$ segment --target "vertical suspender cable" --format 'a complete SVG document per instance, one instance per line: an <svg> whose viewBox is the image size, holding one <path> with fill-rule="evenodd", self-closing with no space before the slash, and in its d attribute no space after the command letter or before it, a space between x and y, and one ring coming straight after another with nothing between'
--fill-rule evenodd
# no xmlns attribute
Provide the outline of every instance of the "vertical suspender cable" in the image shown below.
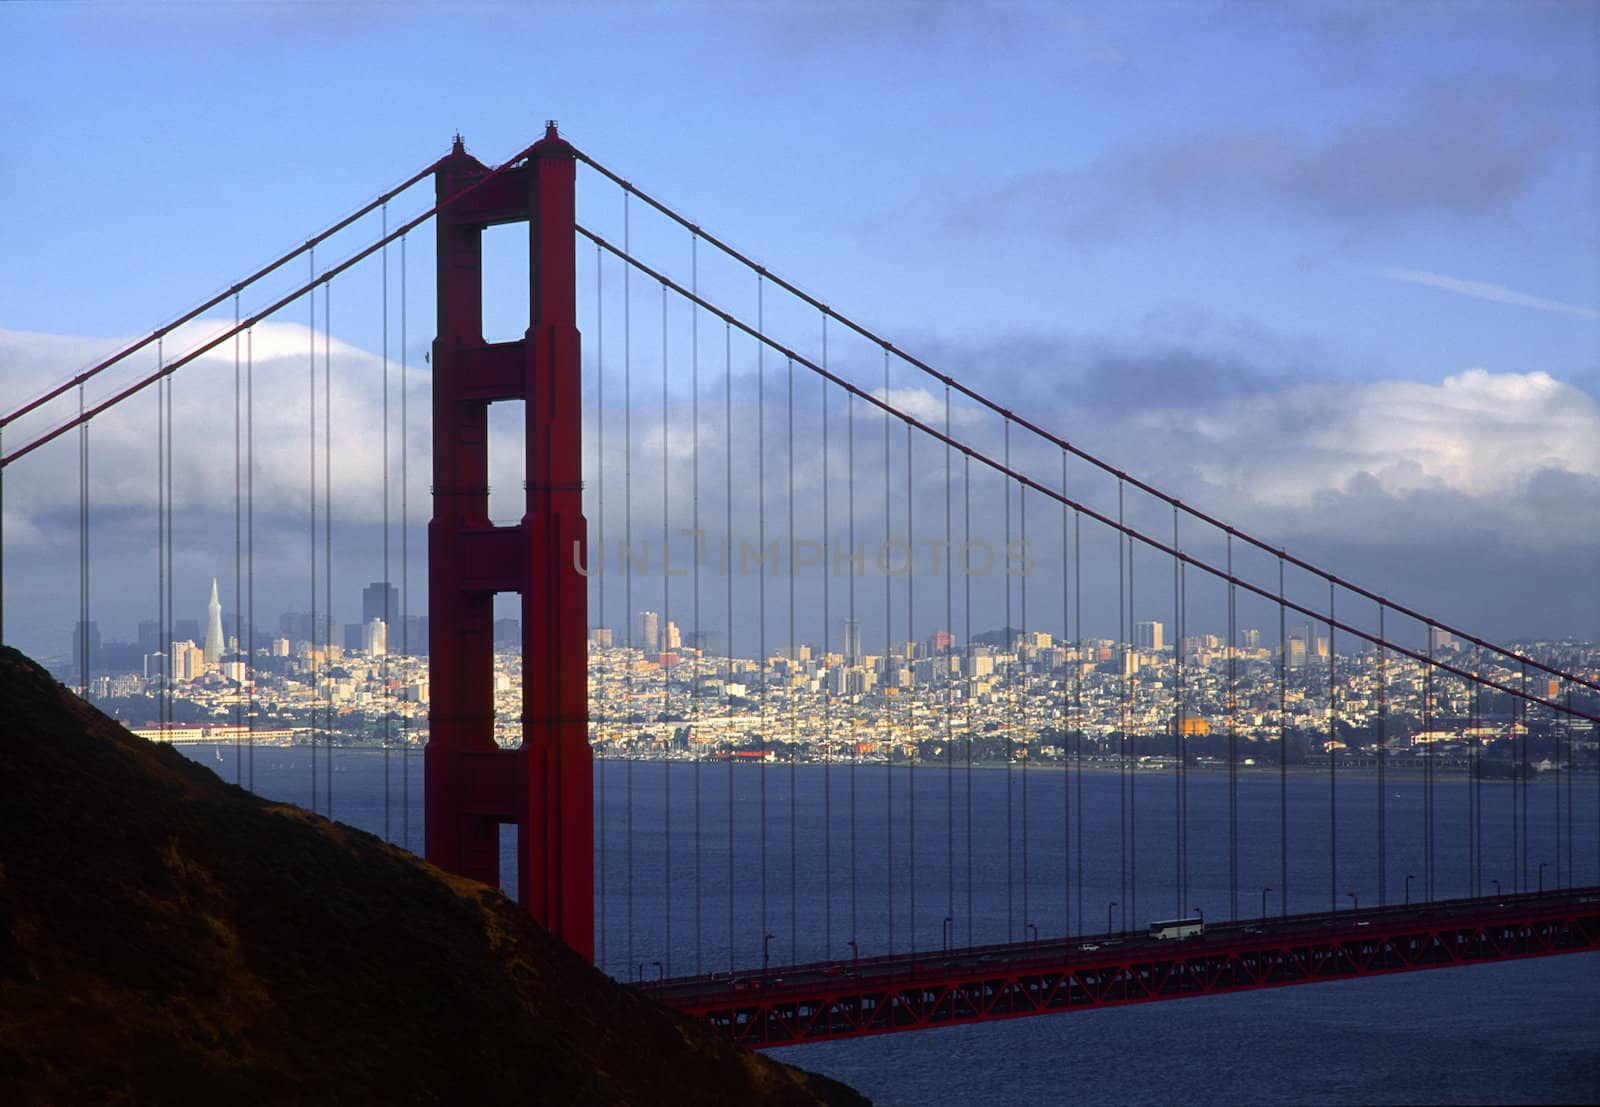
<svg viewBox="0 0 1600 1107"><path fill-rule="evenodd" d="M326 752L325 768L327 813L329 818L333 818L333 697L331 659L332 655L333 615L332 610L333 542L332 538L333 524L331 489L331 318L330 304L331 283L325 283L323 287L324 297L323 327L324 379L324 453L324 590L327 627L325 642L330 663L328 670L328 696L324 709Z"/></svg>
<svg viewBox="0 0 1600 1107"><path fill-rule="evenodd" d="M1183 903L1190 903L1190 859L1187 829L1188 776L1187 769L1187 750L1180 768L1180 821L1182 830L1180 836L1181 856L1180 873L1181 899ZM1175 629L1176 641L1174 645L1175 654L1181 656L1184 640L1187 636L1187 562L1180 565L1179 582L1179 615Z"/></svg>
<svg viewBox="0 0 1600 1107"><path fill-rule="evenodd" d="M1480 769L1482 730L1482 646L1476 649L1474 669L1474 688L1472 714L1474 735L1471 774L1474 785L1474 818L1472 836L1475 846L1471 896L1482 895L1483 846L1482 827L1482 794Z"/></svg>
<svg viewBox="0 0 1600 1107"><path fill-rule="evenodd" d="M1117 637L1116 650L1118 672L1119 760L1119 831L1120 889L1117 903L1124 905L1128 904L1128 838L1127 832L1128 779L1128 752L1127 667L1125 623L1127 607L1126 596L1126 563L1123 556L1124 482L1119 476L1118 485L1118 528L1117 535L1118 591Z"/></svg>
<svg viewBox="0 0 1600 1107"><path fill-rule="evenodd" d="M633 440L631 425L631 267L629 192L623 194L624 237L623 284L624 433L623 438L624 476L624 544L628 553L624 589L624 617L627 622L625 682L626 721L628 745L624 767L625 779L625 909L627 933L625 970L630 974L634 971L633 835L633 782L638 726L633 722L634 708L633 673L636 661L634 634L638 619L632 600L632 492L631 459Z"/></svg>
<svg viewBox="0 0 1600 1107"><path fill-rule="evenodd" d="M1473 757L1470 774L1473 782L1473 799L1474 819L1471 833L1474 844L1474 864L1471 875L1472 883L1470 895L1477 896L1482 894L1483 847L1482 824L1481 751L1482 731L1482 646L1475 651L1473 704L1472 711L1474 738L1472 745Z"/></svg>
<svg viewBox="0 0 1600 1107"><path fill-rule="evenodd" d="M80 676L80 696L87 701L89 695L91 652L89 588L89 457L88 421L79 423L79 554L79 625L78 636ZM79 416L81 420L85 407L85 386L81 381L78 388Z"/></svg>
<svg viewBox="0 0 1600 1107"><path fill-rule="evenodd" d="M822 477L822 542L823 552L822 589L822 669L826 674L822 689L823 735L824 922L823 956L831 959L834 955L831 939L832 909L832 817L831 810L832 712L832 687L842 665L837 670L831 662L831 558L832 544L830 513L830 471L828 381L820 377ZM823 365L827 369L827 316L822 315Z"/></svg>
<svg viewBox="0 0 1600 1107"><path fill-rule="evenodd" d="M1575 722L1571 714L1572 706L1572 686L1569 680L1566 687L1566 701L1568 713L1564 726L1566 743L1567 769L1565 777L1566 793L1566 848L1565 852L1567 868L1563 888L1571 888L1574 882L1573 871L1574 857L1572 835L1573 818L1574 814L1572 790L1574 773L1573 756L1573 729Z"/></svg>
<svg viewBox="0 0 1600 1107"><path fill-rule="evenodd" d="M591 558L591 566L598 566L598 628L607 629L605 541L605 399L603 281L604 257L598 243L595 248L596 428L598 471L596 483L597 501L598 560ZM610 820L606 800L606 782L609 767L606 763L607 741L606 719L600 718L597 728L597 798L596 833L598 856L598 964L603 970L607 963L607 908L609 875L607 845ZM602 637L605 649L614 651L615 643ZM611 728L611 736L615 740L615 729Z"/></svg>
<svg viewBox="0 0 1600 1107"><path fill-rule="evenodd" d="M1123 908L1124 929L1129 918L1136 922L1139 917L1137 906L1137 836L1136 832L1137 748L1131 733L1133 710L1132 673L1125 673L1124 686L1126 694L1125 703L1124 732L1126 745L1131 758L1128 785L1128 821L1129 897ZM1127 541L1128 580L1127 641L1132 642L1135 623L1134 543L1130 534Z"/></svg>
<svg viewBox="0 0 1600 1107"><path fill-rule="evenodd" d="M850 942L852 949L858 952L858 885L857 797L860 748L857 731L858 716L855 681L859 674L854 671L860 664L860 630L856 609L856 579L859 563L853 560L858 554L855 541L855 425L854 416L855 396L853 392L847 395L847 539L851 560L851 570L848 576L848 618L845 637L845 658L849 691L848 700L851 757L849 779L850 847Z"/></svg>
<svg viewBox="0 0 1600 1107"><path fill-rule="evenodd" d="M598 568L598 586L600 590L600 614L595 625L606 630L605 587L605 289L603 282L605 259L598 244L595 248L595 457L600 471L595 477L595 497L600 558L590 558L590 569ZM608 919L606 912L606 886L610 881L610 868L606 863L605 841L610 837L611 822L606 816L605 781L610 766L606 765L606 720L602 716L595 727L597 741L594 745L600 765L595 766L595 809L595 846L599 871L595 883L600 889L600 920L597 937L597 966L606 969L605 943ZM600 649L614 649L615 643L602 635ZM614 742L614 728L610 730Z"/></svg>
<svg viewBox="0 0 1600 1107"><path fill-rule="evenodd" d="M1518 776L1518 785L1522 792L1521 809L1521 891L1527 891L1530 881L1529 836L1529 808L1530 804L1529 783L1531 769L1528 758L1530 729L1528 725L1529 704L1526 698L1527 688L1527 666L1525 660L1521 665L1521 711L1523 720L1520 770Z"/></svg>
<svg viewBox="0 0 1600 1107"><path fill-rule="evenodd" d="M1186 828L1184 801L1187 756L1185 747L1183 687L1183 623L1182 560L1174 555L1173 562L1173 689L1173 728L1175 767L1174 786L1175 855L1174 884L1175 897L1174 918L1185 918ZM1173 509L1173 550L1179 551L1179 509Z"/></svg>
<svg viewBox="0 0 1600 1107"><path fill-rule="evenodd" d="M1328 722L1329 786L1330 865L1331 911L1337 910L1338 903L1337 882L1337 738L1336 729L1335 614L1335 586L1331 580L1329 584L1328 651Z"/></svg>
<svg viewBox="0 0 1600 1107"><path fill-rule="evenodd" d="M695 642L690 732L694 750L694 828L695 938L695 974L703 974L703 934L702 903L703 899L702 792L703 747L700 738L702 678L705 647L705 639L701 623L701 574L703 542L700 514L700 398L698 356L698 234L691 237L691 288L696 298L690 306L692 420L691 424L692 490L692 526L695 540L692 597L692 615Z"/></svg>
<svg viewBox="0 0 1600 1107"><path fill-rule="evenodd" d="M167 379L166 429L167 449L166 453L167 463L165 478L167 543L166 548L166 608L165 622L167 637L167 677L165 684L167 725L173 725L175 691L172 674L170 670L173 650L174 619L173 614L175 577L173 567L175 542L173 480L175 440L173 432L174 404L174 379L169 375Z"/></svg>
<svg viewBox="0 0 1600 1107"><path fill-rule="evenodd" d="M963 633L964 651L965 759L965 776L964 785L967 945L969 949L974 943L974 879L972 793L973 747L973 682L974 653L971 610L972 574L970 570L969 551L971 547L971 486L970 455L963 453L963 543L961 559L964 582L964 610Z"/></svg>
<svg viewBox="0 0 1600 1107"><path fill-rule="evenodd" d="M1228 693L1227 702L1228 720L1229 848L1230 920L1238 921L1239 847L1238 834L1237 673L1236 657L1237 621L1237 595L1233 568L1232 531L1227 534L1228 608L1228 640L1227 645Z"/></svg>
<svg viewBox="0 0 1600 1107"><path fill-rule="evenodd" d="M758 273L757 304L757 428L758 544L763 562L758 571L758 663L760 724L758 735L759 824L760 874L760 939L764 948L769 923L768 900L768 839L766 754L768 649L766 631L767 599L765 559L766 555L766 485L764 339L764 276Z"/></svg>
<svg viewBox="0 0 1600 1107"><path fill-rule="evenodd" d="M1068 513L1065 501L1067 494L1067 453L1064 448L1061 452L1061 549L1062 565L1061 588L1062 614L1061 634L1063 663L1062 668L1061 760L1062 800L1063 927L1061 933L1064 938L1071 935L1071 879L1072 867L1070 863L1072 806L1070 800L1070 764L1068 755L1071 726L1069 715L1069 695L1066 678L1069 652L1065 645L1071 640L1070 626L1068 560Z"/></svg>
<svg viewBox="0 0 1600 1107"><path fill-rule="evenodd" d="M400 239L400 350L401 370L400 391L401 413L400 456L401 474L401 651L411 667L409 586L408 405L408 273L407 238L403 235ZM409 711L402 715L401 728L402 814L401 834L404 848L411 850L409 831Z"/></svg>
<svg viewBox="0 0 1600 1107"><path fill-rule="evenodd" d="M948 382L945 387L945 518L945 612L943 649L935 651L935 663L943 673L944 693L944 729L946 761L945 769L947 810L946 825L947 914L953 932L955 910L954 762L953 709L954 675L950 666L953 651L950 636L953 632L953 586L954 560L952 514L952 449L949 441L951 429L951 390Z"/></svg>
<svg viewBox="0 0 1600 1107"><path fill-rule="evenodd" d="M795 573L794 556L795 534L794 473L794 367L792 358L787 361L787 444L789 583L788 635L790 650L790 667L785 697L789 708L789 735L788 739L790 832L789 864L790 870L790 964L799 963L797 947L798 936L797 819L797 702L795 694L794 669L799 663L795 622Z"/></svg>
<svg viewBox="0 0 1600 1107"><path fill-rule="evenodd" d="M170 682L170 654L166 640L166 545L167 541L166 518L166 417L167 379L158 375L157 384L157 521L158 525L157 570L158 582L156 644L160 660L160 683L157 700L158 724L164 728L167 724L167 687ZM164 339L157 339L157 373L161 371L164 361Z"/></svg>
<svg viewBox="0 0 1600 1107"><path fill-rule="evenodd" d="M671 625L670 495L668 328L668 289L664 282L661 287L662 365L662 436L661 451L663 604L657 652L662 674L662 715L670 717L671 685L668 652L671 646L668 629ZM663 898L665 945L665 975L672 976L672 847L671 740L675 735L670 732L662 765L663 787L663 821L664 867Z"/></svg>
<svg viewBox="0 0 1600 1107"><path fill-rule="evenodd" d="M724 421L725 497L725 539L723 544L722 571L725 583L725 607L726 645L724 690L727 722L727 802L728 928L729 972L734 970L736 945L735 922L735 816L733 707L731 691L734 649L733 622L733 575L728 564L733 530L732 427L734 422L731 382L731 324L725 321L725 417Z"/></svg>
<svg viewBox="0 0 1600 1107"><path fill-rule="evenodd" d="M311 677L310 718L311 811L315 813L318 807L317 739L316 723L319 693L317 639L317 567L316 429L316 294L314 283L307 292L309 318L308 333L309 352L308 367L308 482L309 528L308 532L310 584L310 651L309 656ZM315 281L314 247L309 250L310 278Z"/></svg>
<svg viewBox="0 0 1600 1107"><path fill-rule="evenodd" d="M1287 655L1285 589L1285 559L1281 550L1278 557L1279 579L1279 687L1280 821L1280 908L1282 916L1287 917L1289 896L1287 846Z"/></svg>
<svg viewBox="0 0 1600 1107"><path fill-rule="evenodd" d="M907 686L906 690L907 712L907 736L911 744L907 781L909 835L908 856L908 929L910 937L910 950L914 954L917 948L916 805L915 780L918 746L915 718L915 669L913 664L914 620L914 598L913 461L913 430L909 422L906 426L907 456L906 482L907 494L906 516L907 520L907 608L906 615L907 635L906 646Z"/></svg>
<svg viewBox="0 0 1600 1107"><path fill-rule="evenodd" d="M1026 507L1027 485L1018 485L1019 526L1019 547L1022 552L1019 589L1019 617L1022 642L1015 654L1020 674L1020 688L1014 693L1023 715L1021 730L1022 753L1021 792L1021 817L1022 859L1021 882L1022 914L1025 938L1032 919L1030 908L1029 816L1028 764L1031 759L1030 729L1027 723L1028 685L1028 662L1021 649L1028 647L1027 592L1026 552L1027 548ZM1007 554L1007 570L1008 578L1012 571L1009 548Z"/></svg>
<svg viewBox="0 0 1600 1107"><path fill-rule="evenodd" d="M255 705L256 688L255 671L254 556L254 517L253 486L254 473L253 328L246 332L246 515L247 567L246 577L247 599L245 606L246 676L248 690L246 720L249 747L248 752L246 779L249 790L254 791Z"/></svg>
<svg viewBox="0 0 1600 1107"><path fill-rule="evenodd" d="M887 953L893 955L895 924L894 901L895 878L894 803L894 724L892 708L886 700L883 712L885 738L886 842ZM883 558L888 555L892 547L890 416L887 409L884 413L884 447L883 460L884 498L884 541L879 559L883 581L885 614L883 674L886 687L893 659L892 588ZM883 350L884 374L884 397L889 397L890 373L889 351L886 346Z"/></svg>
<svg viewBox="0 0 1600 1107"><path fill-rule="evenodd" d="M235 642L243 641L242 629L239 625L239 614L242 610L242 458L241 422L242 387L241 342L239 335L234 333L234 504L235 524L233 601L235 613ZM234 711L235 785L242 783L243 748L242 743L242 696L236 696ZM236 332L240 321L240 300L237 291L233 297ZM237 649L227 649L224 641L225 653L232 659L237 657Z"/></svg>
<svg viewBox="0 0 1600 1107"><path fill-rule="evenodd" d="M1013 778L1012 765L1014 761L1015 662L1018 644L1012 625L1012 590L1010 573L1006 572L1004 577L1005 607L1002 638L1006 667L1006 708L1003 719L1006 753L1005 783L1006 797L1006 875L1007 897L1007 942L1015 942L1014 815ZM1008 556L1011 546L1011 492L1009 479L1003 477L1005 549ZM1006 420L1003 430L1004 438L1003 455L1005 469L1011 471L1010 446L1010 421Z"/></svg>
<svg viewBox="0 0 1600 1107"><path fill-rule="evenodd" d="M1385 622L1385 606L1380 602L1378 632L1378 698L1379 730L1376 754L1377 798L1377 862L1379 906L1385 906L1387 893L1386 872L1386 803L1386 756L1388 716L1387 674ZM1472 864L1472 844L1469 839L1469 872ZM1469 788L1471 774L1469 769Z"/></svg>
<svg viewBox="0 0 1600 1107"><path fill-rule="evenodd" d="M1082 597L1081 512L1074 508L1073 517L1073 598L1074 616L1073 635L1077 658L1074 683L1074 745L1076 768L1074 816L1076 887L1076 905L1079 933L1084 929L1083 895L1084 891L1083 774L1084 770L1083 739L1084 718L1082 700L1083 671L1084 667L1082 621Z"/></svg>
<svg viewBox="0 0 1600 1107"><path fill-rule="evenodd" d="M1425 899L1431 902L1434 898L1432 859L1433 855L1432 844L1433 821L1431 806L1433 797L1431 784L1433 743L1432 738L1433 684L1434 676L1433 653L1435 638L1434 629L1431 624L1425 627L1426 641L1426 658L1423 709L1424 719L1423 728L1429 739L1424 748L1423 840L1424 844L1424 879Z"/></svg>
<svg viewBox="0 0 1600 1107"><path fill-rule="evenodd" d="M382 553L383 615L385 638L381 671L384 693L383 768L384 784L384 841L391 841L390 756L393 711L390 672L391 635L394 615L390 607L390 528L390 415L389 394L390 376L389 353L389 259L387 243L381 253L381 313L383 381L382 386L382 446L383 456L382 479ZM387 203L382 208L382 233L387 238Z"/></svg>

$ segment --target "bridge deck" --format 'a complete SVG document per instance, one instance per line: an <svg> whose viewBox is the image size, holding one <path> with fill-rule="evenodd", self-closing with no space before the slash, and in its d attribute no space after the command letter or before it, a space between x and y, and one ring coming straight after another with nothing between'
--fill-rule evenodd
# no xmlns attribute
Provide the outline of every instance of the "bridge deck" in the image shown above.
<svg viewBox="0 0 1600 1107"><path fill-rule="evenodd" d="M1600 949L1600 887L1281 918L1210 927L1202 937L1160 941L1134 932L776 968L763 972L669 979L646 986L648 994L722 1030L740 1043L758 1048L1066 1011L1545 955Z"/></svg>

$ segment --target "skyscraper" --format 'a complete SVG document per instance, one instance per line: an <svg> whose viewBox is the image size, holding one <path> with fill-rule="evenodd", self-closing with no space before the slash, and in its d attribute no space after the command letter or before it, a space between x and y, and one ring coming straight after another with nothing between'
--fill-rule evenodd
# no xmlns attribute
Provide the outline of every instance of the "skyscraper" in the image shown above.
<svg viewBox="0 0 1600 1107"><path fill-rule="evenodd" d="M656 652L660 645L660 622L659 613L652 611L640 611L636 614L634 647L647 652Z"/></svg>
<svg viewBox="0 0 1600 1107"><path fill-rule="evenodd" d="M362 618L363 625L370 624L373 619L383 620L386 624L398 624L401 614L399 591L397 586L380 581L371 583L363 589L362 596L363 613Z"/></svg>
<svg viewBox="0 0 1600 1107"><path fill-rule="evenodd" d="M203 654L204 661L208 664L215 664L220 661L225 648L217 584L214 577L208 607L207 628L204 641Z"/></svg>
<svg viewBox="0 0 1600 1107"><path fill-rule="evenodd" d="M1136 646L1143 649L1160 650L1164 648L1164 624L1159 621L1149 621L1136 623Z"/></svg>
<svg viewBox="0 0 1600 1107"><path fill-rule="evenodd" d="M846 619L844 625L844 641L843 645L844 663L849 666L859 664L862 655L861 648L861 628L858 620Z"/></svg>

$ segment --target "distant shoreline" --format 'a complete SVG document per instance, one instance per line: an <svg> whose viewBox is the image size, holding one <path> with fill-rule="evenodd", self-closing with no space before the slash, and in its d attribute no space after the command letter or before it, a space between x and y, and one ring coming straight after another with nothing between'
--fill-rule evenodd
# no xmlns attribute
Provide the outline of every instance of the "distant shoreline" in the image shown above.
<svg viewBox="0 0 1600 1107"><path fill-rule="evenodd" d="M724 757L710 758L612 757L596 757L596 761L718 766L790 768L789 761L730 760ZM1328 763L1304 763L1286 766L1258 761L1252 765L1238 764L1239 775L1257 778L1283 775L1301 780L1330 776ZM985 772L1061 773L1079 770L1080 765L1056 762L1012 763L974 760L970 769ZM890 763L880 759L856 761L836 759L798 761L795 767L886 768ZM949 765L960 771L969 767L963 759L950 763L942 759L914 761L898 760L892 764L895 769L942 771ZM1178 766L1170 762L1134 762L1126 770L1136 776L1166 777L1177 774ZM1389 763L1385 769L1385 779L1426 780L1427 769L1409 760L1404 764ZM1119 774L1125 769L1114 759L1085 759L1080 770L1099 775ZM1378 773L1375 764L1352 765L1340 763L1336 770L1339 777L1377 778ZM330 749L326 743L268 741L259 743L263 748L293 750ZM1209 776L1226 775L1227 763L1209 761L1189 764L1188 773ZM386 749L381 743L341 742L331 745L332 750L378 753ZM1470 771L1459 765L1440 766L1433 769L1435 779L1466 780ZM176 743L187 748L233 749L236 741L225 739L219 741ZM1559 773L1593 781L1598 770L1582 767L1569 771L1564 766ZM1515 783L1512 777L1482 777L1480 782L1493 785ZM1530 781L1555 780L1556 769L1529 776ZM407 747L390 745L389 753L406 753ZM409 750L418 754L422 747L414 744ZM236 744L249 746L242 737Z"/></svg>

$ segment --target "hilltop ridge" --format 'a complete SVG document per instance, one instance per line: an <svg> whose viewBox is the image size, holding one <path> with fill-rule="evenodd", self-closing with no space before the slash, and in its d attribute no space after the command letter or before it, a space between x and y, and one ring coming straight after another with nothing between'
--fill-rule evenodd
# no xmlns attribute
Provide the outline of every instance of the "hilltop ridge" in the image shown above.
<svg viewBox="0 0 1600 1107"><path fill-rule="evenodd" d="M172 750L137 738L68 691L24 655L0 646L0 1082L15 1102L170 1102L601 1103L865 1103L847 1087L737 1047L596 971L496 890L445 873L376 837L243 791Z"/></svg>

